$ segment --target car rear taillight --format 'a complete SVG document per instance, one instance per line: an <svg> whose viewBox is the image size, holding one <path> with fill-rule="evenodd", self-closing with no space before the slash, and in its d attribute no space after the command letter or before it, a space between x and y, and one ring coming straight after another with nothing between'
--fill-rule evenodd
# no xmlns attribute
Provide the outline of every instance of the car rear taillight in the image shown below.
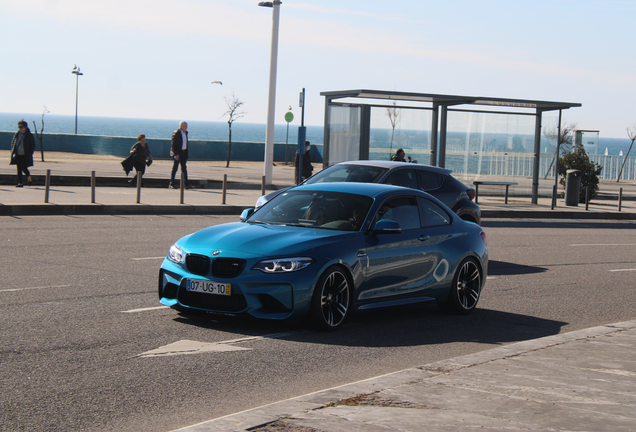
<svg viewBox="0 0 636 432"><path fill-rule="evenodd" d="M468 196L471 201L474 201L475 195L475 190L471 188L472 189L468 189L467 192Z"/></svg>
<svg viewBox="0 0 636 432"><path fill-rule="evenodd" d="M483 230L480 234L480 236L486 246L487 246L487 240L486 235L484 231Z"/></svg>

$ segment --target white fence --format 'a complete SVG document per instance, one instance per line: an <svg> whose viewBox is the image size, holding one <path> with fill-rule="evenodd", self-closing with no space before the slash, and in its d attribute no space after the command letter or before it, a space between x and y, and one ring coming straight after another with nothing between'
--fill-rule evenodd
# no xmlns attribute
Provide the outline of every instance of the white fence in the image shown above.
<svg viewBox="0 0 636 432"><path fill-rule="evenodd" d="M499 176L514 176L531 177L533 172L534 153L508 152L488 152L480 154L460 152L448 152L446 158L446 166L457 173ZM625 164L621 176L621 180L632 181L636 178L636 156L625 157L619 156L590 155L590 160L601 165L602 169L599 179L616 180L624 160ZM554 153L541 153L539 157L539 171L540 177L555 177Z"/></svg>

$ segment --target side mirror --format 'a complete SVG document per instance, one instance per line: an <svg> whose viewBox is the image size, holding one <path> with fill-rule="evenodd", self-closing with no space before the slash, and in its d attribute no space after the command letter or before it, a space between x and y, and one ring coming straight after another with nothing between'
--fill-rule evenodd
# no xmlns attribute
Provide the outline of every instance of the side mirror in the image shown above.
<svg viewBox="0 0 636 432"><path fill-rule="evenodd" d="M380 219L375 225L373 232L375 234L397 234L401 233L401 229L400 225L396 222L392 220L384 219Z"/></svg>
<svg viewBox="0 0 636 432"><path fill-rule="evenodd" d="M243 210L239 218L240 220L240 221L244 222L254 213L255 209L254 208L251 208Z"/></svg>

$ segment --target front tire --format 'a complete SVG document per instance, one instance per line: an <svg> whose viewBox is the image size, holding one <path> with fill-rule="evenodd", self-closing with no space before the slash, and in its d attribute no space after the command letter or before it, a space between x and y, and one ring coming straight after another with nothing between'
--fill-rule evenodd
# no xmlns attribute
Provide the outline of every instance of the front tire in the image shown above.
<svg viewBox="0 0 636 432"><path fill-rule="evenodd" d="M309 317L311 325L315 328L322 331L335 331L343 324L350 310L352 287L344 270L336 265L327 269L320 277L314 289Z"/></svg>
<svg viewBox="0 0 636 432"><path fill-rule="evenodd" d="M483 281L482 269L474 258L466 258L458 267L447 300L439 303L440 308L445 312L455 314L465 315L470 313L476 306L479 299Z"/></svg>

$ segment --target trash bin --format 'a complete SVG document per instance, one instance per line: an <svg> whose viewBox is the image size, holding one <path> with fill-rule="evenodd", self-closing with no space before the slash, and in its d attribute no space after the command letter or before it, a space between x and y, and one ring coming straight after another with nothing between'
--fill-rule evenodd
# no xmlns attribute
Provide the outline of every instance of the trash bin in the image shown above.
<svg viewBox="0 0 636 432"><path fill-rule="evenodd" d="M566 175L565 206L578 206L580 193L581 183L581 172L578 170L571 169L566 171Z"/></svg>

